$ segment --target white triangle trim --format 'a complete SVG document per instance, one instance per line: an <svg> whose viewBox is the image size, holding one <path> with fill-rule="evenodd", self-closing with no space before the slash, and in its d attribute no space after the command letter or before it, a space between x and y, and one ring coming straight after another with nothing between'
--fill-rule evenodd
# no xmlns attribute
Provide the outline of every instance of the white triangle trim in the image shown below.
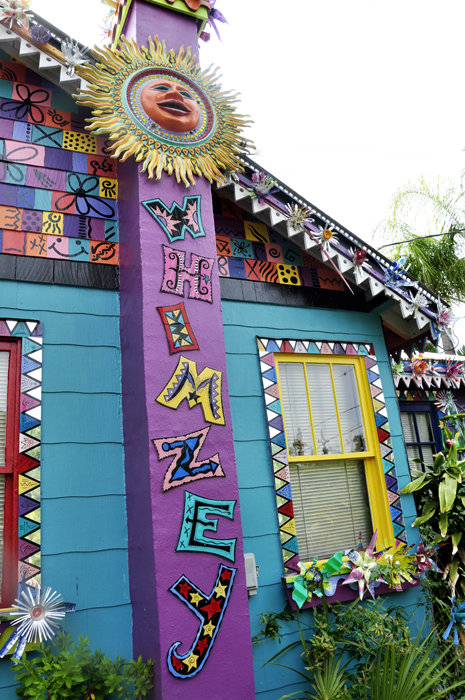
<svg viewBox="0 0 465 700"><path fill-rule="evenodd" d="M39 405L27 411L25 411L25 414L37 420L41 421L41 406Z"/></svg>

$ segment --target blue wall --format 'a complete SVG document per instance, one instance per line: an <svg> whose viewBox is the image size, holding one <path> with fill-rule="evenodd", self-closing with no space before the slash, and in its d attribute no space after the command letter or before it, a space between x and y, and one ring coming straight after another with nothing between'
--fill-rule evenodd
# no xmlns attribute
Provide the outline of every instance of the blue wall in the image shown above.
<svg viewBox="0 0 465 700"><path fill-rule="evenodd" d="M241 513L244 536L244 552L254 552L259 570L259 587L257 595L249 598L252 636L259 632L259 614L263 612L278 612L283 609L286 601L281 582L283 567L279 538L275 496L257 348L256 337L304 339L350 342L372 342L375 348L388 412L395 460L400 488L410 481L396 397L379 317L375 315L344 311L224 301L223 306L228 376L240 494ZM275 642L268 642L254 647L257 698L261 700L276 700L285 694L304 688L295 673L276 666L263 667L263 663L282 648ZM417 609L422 600L419 590L413 589L388 596L389 605L402 605L410 613L417 611L416 619L421 626L422 608ZM415 517L413 498L409 496L402 499L407 535L411 543L419 533L410 527ZM286 656L281 661L303 671L303 665L297 652L292 656ZM288 624L284 645L295 638ZM305 611L302 616L309 620L312 613Z"/></svg>
<svg viewBox="0 0 465 700"><path fill-rule="evenodd" d="M78 635L89 636L92 650L100 648L111 657L132 657L132 620L128 581L127 537L121 402L121 382L118 293L113 291L1 281L0 286L0 318L20 318L40 320L43 324L43 375L41 488L42 502L42 583L61 593L64 599L77 604L77 613L66 616L63 626L77 639ZM9 659L0 660L0 700L16 699Z"/></svg>

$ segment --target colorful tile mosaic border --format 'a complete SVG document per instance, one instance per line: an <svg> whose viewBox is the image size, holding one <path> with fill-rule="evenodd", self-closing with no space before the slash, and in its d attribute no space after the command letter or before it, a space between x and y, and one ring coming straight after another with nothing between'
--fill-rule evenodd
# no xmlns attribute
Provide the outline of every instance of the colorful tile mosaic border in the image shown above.
<svg viewBox="0 0 465 700"><path fill-rule="evenodd" d="M42 364L42 324L36 321L0 319L0 336L15 337L22 338L20 413L18 503L18 584L24 577L26 581L33 578L40 584L41 563L40 558L41 547L40 490L41 412Z"/></svg>
<svg viewBox="0 0 465 700"><path fill-rule="evenodd" d="M260 365L266 408L267 420L275 483L280 535L285 571L300 571L298 566L299 558L294 517L287 451L277 379L274 354L281 353L336 355L355 355L364 356L367 375L370 388L382 459L394 535L400 540L406 542L406 537L401 504L399 493L386 406L374 348L371 344L281 339L257 338Z"/></svg>

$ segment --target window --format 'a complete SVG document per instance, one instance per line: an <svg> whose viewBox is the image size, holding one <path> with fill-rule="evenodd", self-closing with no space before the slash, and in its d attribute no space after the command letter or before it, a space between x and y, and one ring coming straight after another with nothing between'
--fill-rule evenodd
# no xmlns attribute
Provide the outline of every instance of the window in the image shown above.
<svg viewBox="0 0 465 700"><path fill-rule="evenodd" d="M21 357L19 341L15 339L10 340L0 339L0 346L0 588L1 592L0 601L0 607L7 607L13 602L17 594L18 549L17 544L18 531L17 527L18 517L18 480L19 458L18 446L19 436L19 380L21 368Z"/></svg>
<svg viewBox="0 0 465 700"><path fill-rule="evenodd" d="M393 533L369 386L363 357L315 355L280 354L275 356L289 463L289 470L299 558L303 561L311 561L313 557L328 558L336 552L356 546L361 531L364 544L368 544L375 529L379 529L379 541L391 540Z"/></svg>
<svg viewBox="0 0 465 700"><path fill-rule="evenodd" d="M425 466L431 466L433 462L433 454L436 454L441 448L439 440L439 433L437 427L436 409L433 405L425 403L401 402L400 404L402 428L405 442L411 477L415 478L415 472L421 471L425 471ZM423 465L412 461L417 458L422 459Z"/></svg>

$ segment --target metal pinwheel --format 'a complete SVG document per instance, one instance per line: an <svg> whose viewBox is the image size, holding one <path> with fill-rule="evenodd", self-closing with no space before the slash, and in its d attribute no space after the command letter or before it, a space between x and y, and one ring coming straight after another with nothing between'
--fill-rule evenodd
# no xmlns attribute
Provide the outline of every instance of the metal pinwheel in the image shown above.
<svg viewBox="0 0 465 700"><path fill-rule="evenodd" d="M452 604L451 611L451 620L444 634L442 639L447 640L453 628L454 632L454 644L458 645L459 641L458 628L459 625L464 630L465 618L465 602L460 603L458 606L455 606L455 595L453 595L451 600Z"/></svg>
<svg viewBox="0 0 465 700"><path fill-rule="evenodd" d="M347 555L353 567L351 572L347 578L342 584L345 585L358 582L360 600L362 600L366 587L374 599L374 583L377 578L378 568L377 558L374 555L378 531L376 530L367 548L363 551L358 551L353 549L348 551Z"/></svg>

